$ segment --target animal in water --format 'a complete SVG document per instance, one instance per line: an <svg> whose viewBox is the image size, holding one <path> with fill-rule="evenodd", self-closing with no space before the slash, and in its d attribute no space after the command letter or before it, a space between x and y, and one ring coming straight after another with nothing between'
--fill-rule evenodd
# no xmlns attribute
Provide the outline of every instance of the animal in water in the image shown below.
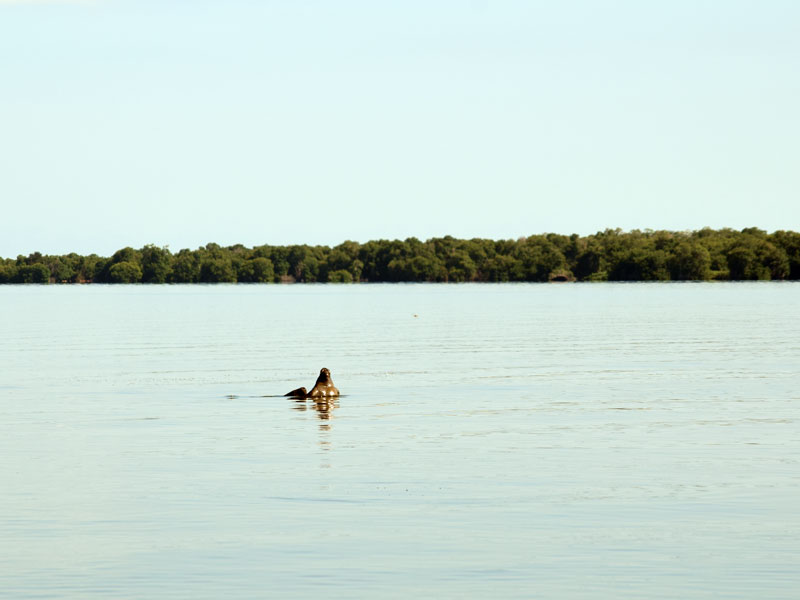
<svg viewBox="0 0 800 600"><path fill-rule="evenodd" d="M305 387L298 388L289 392L284 395L296 398L322 398L335 397L339 396L339 390L334 386L329 369L322 368L313 388L308 392Z"/></svg>

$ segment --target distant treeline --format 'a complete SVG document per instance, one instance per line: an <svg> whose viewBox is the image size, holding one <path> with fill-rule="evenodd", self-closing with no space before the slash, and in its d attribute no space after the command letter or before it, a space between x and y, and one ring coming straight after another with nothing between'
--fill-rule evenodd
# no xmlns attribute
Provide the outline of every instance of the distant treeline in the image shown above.
<svg viewBox="0 0 800 600"><path fill-rule="evenodd" d="M0 283L109 283L330 282L443 282L652 281L685 280L767 280L800 279L800 233L780 230L770 234L757 228L712 230L708 228L692 232L606 230L589 236L549 234L535 235L514 240L435 238L423 242L415 238L363 242L347 241L334 247L300 245L247 247L240 245L222 247L212 242L195 250L183 249L174 253L167 248L150 245L137 249L126 247L107 257L72 254L58 256L36 253L11 259L0 259Z"/></svg>

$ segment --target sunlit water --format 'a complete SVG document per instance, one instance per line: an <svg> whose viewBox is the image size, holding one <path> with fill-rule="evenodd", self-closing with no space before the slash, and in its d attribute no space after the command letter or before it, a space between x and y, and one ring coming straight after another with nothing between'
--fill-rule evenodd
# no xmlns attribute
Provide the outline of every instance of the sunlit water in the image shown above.
<svg viewBox="0 0 800 600"><path fill-rule="evenodd" d="M239 286L0 286L0 596L13 598L354 598L531 598L798 598L800 565L800 284L786 283L677 284ZM344 395L332 406L279 397L300 384L309 388L324 365Z"/></svg>

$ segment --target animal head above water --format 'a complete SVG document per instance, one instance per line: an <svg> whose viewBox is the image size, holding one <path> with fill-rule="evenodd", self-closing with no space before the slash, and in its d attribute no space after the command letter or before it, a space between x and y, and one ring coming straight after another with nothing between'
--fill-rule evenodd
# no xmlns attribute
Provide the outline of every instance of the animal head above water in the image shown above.
<svg viewBox="0 0 800 600"><path fill-rule="evenodd" d="M330 372L328 368L322 368L318 377L315 384L332 384L332 380Z"/></svg>

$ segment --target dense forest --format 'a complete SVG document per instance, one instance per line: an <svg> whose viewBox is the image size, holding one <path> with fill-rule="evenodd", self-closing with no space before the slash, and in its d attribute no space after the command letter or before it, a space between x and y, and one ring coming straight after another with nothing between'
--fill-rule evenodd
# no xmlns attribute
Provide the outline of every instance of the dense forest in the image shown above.
<svg viewBox="0 0 800 600"><path fill-rule="evenodd" d="M485 282L735 280L767 280L800 279L800 233L780 230L770 234L757 228L712 230L708 228L691 232L606 230L589 236L549 234L535 235L514 240L458 239L448 236L421 241L415 238L363 242L346 241L334 247L300 245L247 247L240 245L222 247L212 242L195 250L183 249L174 253L167 248L150 245L137 249L126 247L105 258L97 255L43 255L37 252L14 259L0 259L0 283L207 283L230 282L253 283L276 282Z"/></svg>

